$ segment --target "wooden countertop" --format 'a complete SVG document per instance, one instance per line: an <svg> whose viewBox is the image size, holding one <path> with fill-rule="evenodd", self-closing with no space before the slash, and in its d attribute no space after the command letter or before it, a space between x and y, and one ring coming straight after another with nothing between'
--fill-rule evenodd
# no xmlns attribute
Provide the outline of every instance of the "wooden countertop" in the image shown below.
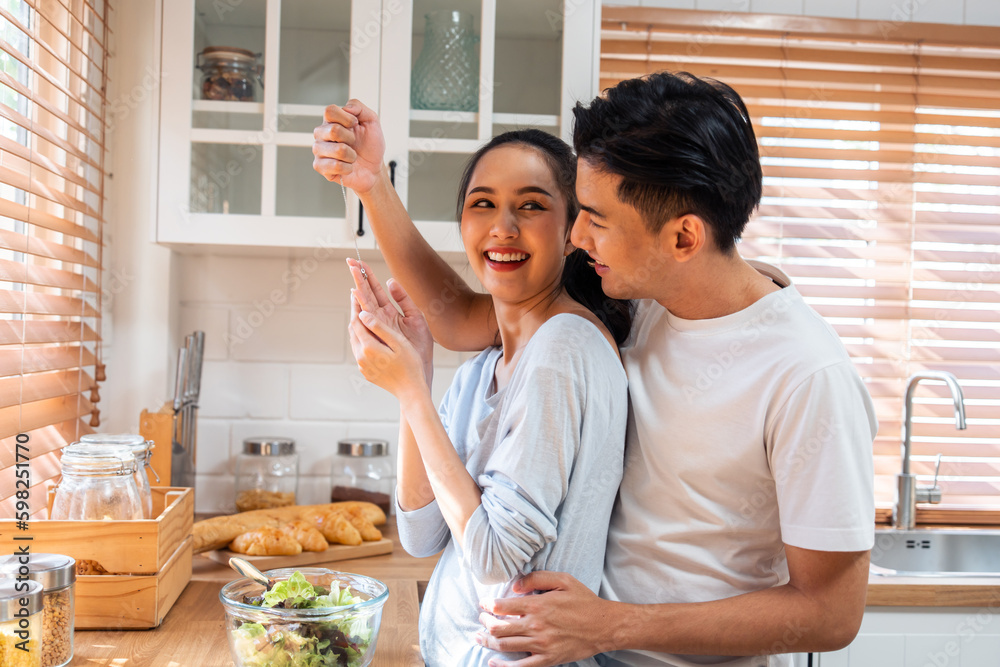
<svg viewBox="0 0 1000 667"><path fill-rule="evenodd" d="M230 568L200 556L195 555L191 580L159 628L152 630L122 631L76 631L72 667L232 667L233 663L224 626L224 612L218 596L222 586L239 577ZM390 594L384 608L373 667L423 667L418 640L419 587L429 579L437 558L418 559L411 557L400 547L393 521L382 532L396 543L394 553L333 563L327 567L374 577L387 584Z"/></svg>
<svg viewBox="0 0 1000 667"><path fill-rule="evenodd" d="M200 556L195 556L191 581L158 629L131 631L79 631L75 633L73 667L229 667L233 665L224 626L224 615L218 596L222 586L237 577L230 568ZM418 639L418 615L420 594L436 563L437 558L419 559L409 556L399 546L394 522L390 521L383 533L396 542L394 553L333 563L328 567L375 577L388 584L390 595L384 609L373 667L422 667ZM989 578L884 577L872 575L869 580L867 606L994 607L1000 599L1000 578Z"/></svg>

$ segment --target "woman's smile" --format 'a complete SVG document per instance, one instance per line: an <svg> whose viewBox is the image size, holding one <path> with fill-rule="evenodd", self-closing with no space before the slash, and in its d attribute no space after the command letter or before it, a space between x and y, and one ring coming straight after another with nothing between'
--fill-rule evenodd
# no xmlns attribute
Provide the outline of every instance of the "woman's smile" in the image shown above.
<svg viewBox="0 0 1000 667"><path fill-rule="evenodd" d="M503 247L489 248L483 253L487 266L494 270L503 272L516 270L525 264L530 257L528 253L522 250L515 248Z"/></svg>

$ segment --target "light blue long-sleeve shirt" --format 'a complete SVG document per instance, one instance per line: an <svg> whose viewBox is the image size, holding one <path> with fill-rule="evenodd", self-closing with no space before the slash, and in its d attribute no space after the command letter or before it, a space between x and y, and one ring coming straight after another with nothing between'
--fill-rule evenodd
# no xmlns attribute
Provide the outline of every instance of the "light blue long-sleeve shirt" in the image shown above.
<svg viewBox="0 0 1000 667"><path fill-rule="evenodd" d="M473 639L479 629L480 599L508 596L512 580L537 569L570 573L596 593L601 583L609 519L622 474L627 408L627 380L614 348L592 323L574 314L560 314L547 321L528 342L507 387L493 393L495 366L503 350L491 347L461 366L439 409L442 421L458 453L482 491L482 503L466 524L466 552L456 543L435 501L409 513L396 508L401 545L412 555L424 558L444 549L427 588L420 610L420 648L428 667L484 666L495 653L478 646ZM525 654L505 654L507 659L521 658Z"/></svg>

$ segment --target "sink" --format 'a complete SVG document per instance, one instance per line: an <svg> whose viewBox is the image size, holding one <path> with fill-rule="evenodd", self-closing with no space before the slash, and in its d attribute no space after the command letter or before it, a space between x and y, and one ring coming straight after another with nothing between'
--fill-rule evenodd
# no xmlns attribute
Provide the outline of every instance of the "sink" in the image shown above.
<svg viewBox="0 0 1000 667"><path fill-rule="evenodd" d="M1000 530L962 529L937 529L927 528L910 530L876 530L874 547L871 554L871 572L876 575L889 576L1000 577Z"/></svg>

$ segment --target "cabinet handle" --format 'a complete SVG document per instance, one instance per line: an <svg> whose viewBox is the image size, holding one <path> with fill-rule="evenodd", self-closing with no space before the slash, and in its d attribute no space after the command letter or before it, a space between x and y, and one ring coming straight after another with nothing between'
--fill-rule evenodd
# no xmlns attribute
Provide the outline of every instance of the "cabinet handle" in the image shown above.
<svg viewBox="0 0 1000 667"><path fill-rule="evenodd" d="M395 187L395 172L397 164L395 160L391 160L388 164L390 171L390 180L391 184Z"/></svg>
<svg viewBox="0 0 1000 667"><path fill-rule="evenodd" d="M364 211L363 204L359 201L359 214L357 231L356 232L356 236L360 237L365 235L364 225L363 221Z"/></svg>

